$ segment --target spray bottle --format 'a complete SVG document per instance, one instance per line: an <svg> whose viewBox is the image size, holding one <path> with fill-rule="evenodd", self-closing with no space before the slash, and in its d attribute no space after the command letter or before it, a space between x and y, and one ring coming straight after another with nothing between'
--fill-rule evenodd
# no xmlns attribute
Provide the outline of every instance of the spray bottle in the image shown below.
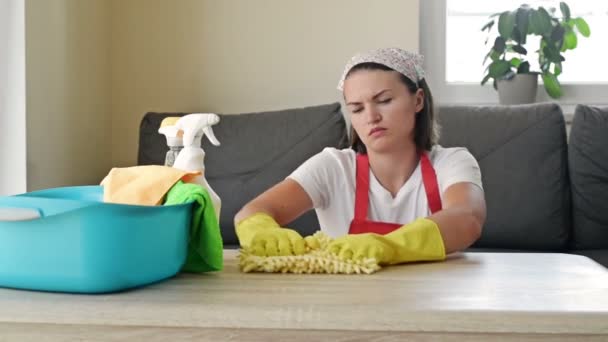
<svg viewBox="0 0 608 342"><path fill-rule="evenodd" d="M164 165L169 167L173 166L176 159L179 153L183 147L183 141L181 133L179 129L175 126L176 122L181 118L179 117L166 117L161 123L158 133L165 135L167 143L169 149L166 154Z"/></svg>
<svg viewBox="0 0 608 342"><path fill-rule="evenodd" d="M203 135L206 135L212 144L216 146L221 145L215 136L211 126L217 124L220 119L217 114L209 113L194 113L182 117L176 121L175 126L178 132L183 131L183 148L179 153L173 165L173 167L186 171L200 171L201 175L196 177L193 182L199 184L207 190L213 204L217 220L219 221L221 206L221 200L209 185L205 177L205 170L204 161L205 153L201 146Z"/></svg>

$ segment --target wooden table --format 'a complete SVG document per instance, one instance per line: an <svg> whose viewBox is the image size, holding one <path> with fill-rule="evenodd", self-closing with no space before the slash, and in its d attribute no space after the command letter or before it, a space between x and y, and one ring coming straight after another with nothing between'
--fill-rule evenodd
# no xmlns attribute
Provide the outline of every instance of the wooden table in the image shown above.
<svg viewBox="0 0 608 342"><path fill-rule="evenodd" d="M236 251L225 251L225 270L214 274L194 275L188 274L137 290L112 295L72 295L0 289L0 341L10 340L27 341L70 339L172 341L177 339L242 340L266 341L271 340L400 340L406 339L452 341L470 340L485 341L492 339L517 341L555 339L562 341L596 340L608 342L608 270L585 257L565 254L528 254L470 253L451 256L446 262L414 264L388 267L373 275L321 275L243 274L236 269Z"/></svg>

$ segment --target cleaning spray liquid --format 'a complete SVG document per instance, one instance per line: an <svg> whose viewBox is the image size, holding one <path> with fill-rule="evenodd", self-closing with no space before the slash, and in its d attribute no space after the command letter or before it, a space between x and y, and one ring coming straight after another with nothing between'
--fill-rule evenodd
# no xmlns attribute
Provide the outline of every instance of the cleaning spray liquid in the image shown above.
<svg viewBox="0 0 608 342"><path fill-rule="evenodd" d="M217 220L219 222L221 207L221 199L213 190L209 185L205 177L205 168L204 161L205 153L201 146L203 136L206 135L210 142L218 147L220 143L215 136L211 126L217 124L220 119L217 114L209 113L194 113L182 117L175 122L175 127L178 131L183 131L183 135L182 140L183 144L183 148L179 153L173 165L173 167L186 171L200 171L201 175L196 177L193 182L199 184L207 190L213 204Z"/></svg>
<svg viewBox="0 0 608 342"><path fill-rule="evenodd" d="M173 166L176 159L179 153L183 148L183 141L180 130L175 126L176 122L181 118L179 117L167 117L162 121L158 132L166 136L167 145L169 149L166 154L165 158L164 165L169 167Z"/></svg>

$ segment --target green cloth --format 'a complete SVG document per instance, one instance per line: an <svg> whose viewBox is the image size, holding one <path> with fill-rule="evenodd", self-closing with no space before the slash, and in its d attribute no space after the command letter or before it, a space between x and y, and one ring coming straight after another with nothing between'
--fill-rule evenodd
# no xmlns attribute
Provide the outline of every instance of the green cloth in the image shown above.
<svg viewBox="0 0 608 342"><path fill-rule="evenodd" d="M181 270L185 272L199 272L217 271L223 269L223 244L219 224L217 220L212 202L206 189L197 184L185 183L180 180L168 191L164 205L173 205L194 202L190 233L190 237L188 245L188 253L186 261Z"/></svg>

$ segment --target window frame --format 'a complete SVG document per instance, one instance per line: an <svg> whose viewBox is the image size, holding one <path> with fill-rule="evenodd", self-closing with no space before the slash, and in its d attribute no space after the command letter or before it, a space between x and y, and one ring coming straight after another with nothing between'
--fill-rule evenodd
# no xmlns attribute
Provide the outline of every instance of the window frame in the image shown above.
<svg viewBox="0 0 608 342"><path fill-rule="evenodd" d="M19 194L27 191L27 136L26 131L27 127L26 112L26 53L25 0L10 0L0 3L0 135L0 187L0 196Z"/></svg>
<svg viewBox="0 0 608 342"><path fill-rule="evenodd" d="M489 83L483 86L478 83L462 83L458 82L448 83L446 79L446 27L447 5L446 0L420 1L420 27L419 31L420 51L425 57L425 70L429 84L433 91L433 95L438 103L444 105L489 105L498 104L498 94ZM562 83L564 94L560 99L552 99L546 93L542 84L538 85L537 102L555 102L561 105L566 114L573 113L576 104L599 105L608 105L608 79L605 83Z"/></svg>

